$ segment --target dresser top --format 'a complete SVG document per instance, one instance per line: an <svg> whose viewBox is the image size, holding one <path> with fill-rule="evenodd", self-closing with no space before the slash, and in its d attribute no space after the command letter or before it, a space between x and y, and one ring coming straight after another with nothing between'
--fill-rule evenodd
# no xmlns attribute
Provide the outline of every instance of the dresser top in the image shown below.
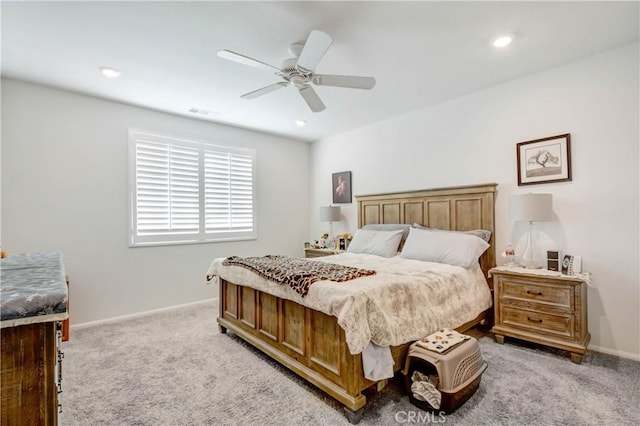
<svg viewBox="0 0 640 426"><path fill-rule="evenodd" d="M589 284L591 283L591 275L589 272L585 272L574 275L567 275L557 271L552 271L544 269L532 269L521 267L497 266L489 270L489 277L493 273L503 273L515 275L519 275L539 277L552 277L569 281L580 281Z"/></svg>
<svg viewBox="0 0 640 426"><path fill-rule="evenodd" d="M35 253L10 255L1 260L0 267L1 278L0 285L0 327L2 328L34 323L62 320L68 318L67 307L68 293L62 254L57 253Z"/></svg>

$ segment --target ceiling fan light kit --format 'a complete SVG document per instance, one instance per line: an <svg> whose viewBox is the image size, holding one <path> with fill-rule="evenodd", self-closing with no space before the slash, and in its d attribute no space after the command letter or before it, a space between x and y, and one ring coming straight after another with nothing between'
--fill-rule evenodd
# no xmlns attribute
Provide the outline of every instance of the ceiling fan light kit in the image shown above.
<svg viewBox="0 0 640 426"><path fill-rule="evenodd" d="M316 67L331 45L334 40L327 34L318 30L312 30L304 44L294 43L289 46L289 52L293 57L285 60L279 68L229 50L222 50L217 53L219 57L246 65L266 69L281 77L283 81L275 83L242 95L242 99L253 99L292 84L297 88L301 96L313 112L320 112L326 108L324 104L311 85L322 86L328 86L369 90L375 86L375 78L371 77L340 75L326 75L314 73Z"/></svg>

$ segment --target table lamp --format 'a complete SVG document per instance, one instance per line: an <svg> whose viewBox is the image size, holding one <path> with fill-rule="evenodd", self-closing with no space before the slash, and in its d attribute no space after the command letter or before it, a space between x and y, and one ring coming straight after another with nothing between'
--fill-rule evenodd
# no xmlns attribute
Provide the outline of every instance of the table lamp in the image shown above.
<svg viewBox="0 0 640 426"><path fill-rule="evenodd" d="M341 220L341 210L339 206L324 206L320 208L320 222L329 222L330 227L329 236L329 241L333 238L332 224L335 220L336 222Z"/></svg>
<svg viewBox="0 0 640 426"><path fill-rule="evenodd" d="M529 228L527 245L522 257L523 267L531 269L541 268L540 264L535 257L535 247L533 235L533 222L548 221L552 220L552 194L536 193L513 195L510 198L510 216L513 221L525 221L529 222Z"/></svg>

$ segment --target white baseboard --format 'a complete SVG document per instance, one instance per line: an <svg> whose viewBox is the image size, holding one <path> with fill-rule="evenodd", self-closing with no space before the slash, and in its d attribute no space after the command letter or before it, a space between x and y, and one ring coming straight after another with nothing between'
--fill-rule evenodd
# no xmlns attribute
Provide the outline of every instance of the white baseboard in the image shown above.
<svg viewBox="0 0 640 426"><path fill-rule="evenodd" d="M591 344L588 346L588 350L594 351L617 356L623 358L630 359L636 361L640 361L640 354L636 354L624 351L617 350L599 346Z"/></svg>
<svg viewBox="0 0 640 426"><path fill-rule="evenodd" d="M69 329L80 329L113 322L117 322L145 316L161 312L168 311L191 306L207 303L218 300L217 296L216 298L207 299L199 301L178 305L171 306L142 312L93 321L77 324L71 324Z"/></svg>

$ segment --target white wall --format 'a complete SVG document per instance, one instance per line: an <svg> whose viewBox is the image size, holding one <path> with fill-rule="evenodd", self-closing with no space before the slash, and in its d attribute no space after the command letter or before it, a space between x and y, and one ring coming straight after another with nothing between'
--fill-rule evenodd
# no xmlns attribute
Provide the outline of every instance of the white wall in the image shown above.
<svg viewBox="0 0 640 426"><path fill-rule="evenodd" d="M205 273L212 258L231 255L260 255L270 253L301 255L309 224L308 166L309 162L309 147L307 143L171 115L9 79L2 79L2 248L10 253L62 251L71 282L70 299L72 325L217 297L217 287L205 284ZM252 241L138 248L128 248L128 127L228 145L248 147L257 149L258 240Z"/></svg>
<svg viewBox="0 0 640 426"><path fill-rule="evenodd" d="M311 152L312 173L311 236L318 236L327 226L318 222L318 206L331 204L330 173L351 169L354 195L494 182L499 183L496 207L497 251L502 251L509 241L517 242L521 253L526 226L515 226L508 217L508 196L515 193L548 192L553 194L555 222L536 225L542 236L541 247L583 256L583 268L593 274L593 284L588 290L589 329L592 335L591 348L640 359L639 301L639 73L638 44L636 43L475 93L429 108L314 143ZM570 132L574 179L570 182L517 187L516 171L516 143ZM357 228L356 203L343 206L344 221L333 226L335 231L353 231Z"/></svg>

